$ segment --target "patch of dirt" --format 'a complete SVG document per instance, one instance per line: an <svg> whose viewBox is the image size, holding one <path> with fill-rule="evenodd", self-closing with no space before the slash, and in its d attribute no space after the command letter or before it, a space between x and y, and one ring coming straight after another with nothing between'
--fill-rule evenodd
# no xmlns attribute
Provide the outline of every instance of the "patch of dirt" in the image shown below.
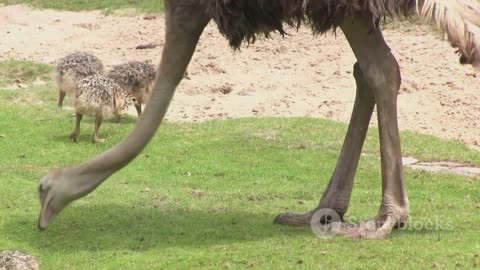
<svg viewBox="0 0 480 270"><path fill-rule="evenodd" d="M355 93L355 83L351 72L356 59L341 32L314 38L308 29L302 27L297 33L293 30L284 38L274 35L272 40L259 39L254 45L246 46L239 52L234 52L212 23L205 31L188 71L188 79L184 80L179 88L167 117L169 121L201 121L210 119L257 116L304 116L328 118L345 122L349 120ZM480 146L480 78L475 78L471 67L458 65L458 58L447 42L443 41L427 27L412 25L407 28L384 31L385 36L402 68L403 82L399 99L399 120L401 129L407 129L436 135L444 138L457 139L473 146ZM78 13L47 10L34 10L24 5L0 7L0 60L13 59L27 60L49 63L75 50L89 51L101 58L108 67L130 60L151 60L155 63L159 61L164 42L164 19L162 15L125 17L104 16L99 12L86 12ZM137 46L143 44L156 44L158 48L137 50ZM370 124L376 125L375 115Z"/></svg>
<svg viewBox="0 0 480 270"><path fill-rule="evenodd" d="M423 170L433 172L446 172L466 176L476 176L480 175L480 168L474 167L459 163L441 161L443 162L421 162L416 159L412 157L403 158L403 164L407 167L419 170Z"/></svg>

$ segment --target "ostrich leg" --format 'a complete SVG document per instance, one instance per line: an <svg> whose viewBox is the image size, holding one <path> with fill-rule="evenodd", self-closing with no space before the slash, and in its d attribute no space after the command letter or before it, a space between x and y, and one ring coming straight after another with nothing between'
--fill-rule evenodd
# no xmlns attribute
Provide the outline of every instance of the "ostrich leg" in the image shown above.
<svg viewBox="0 0 480 270"><path fill-rule="evenodd" d="M78 113L76 113L76 120L75 127L70 136L70 137L76 144L79 135L80 133L80 123L83 117L83 115Z"/></svg>
<svg viewBox="0 0 480 270"><path fill-rule="evenodd" d="M61 90L59 90L59 95L57 107L61 109L62 108L64 99L66 95L66 92L65 92Z"/></svg>
<svg viewBox="0 0 480 270"><path fill-rule="evenodd" d="M99 129L102 123L103 119L101 116L97 116L95 120L95 124L94 131L92 139L92 143L104 143L105 141L105 140L100 138L99 135Z"/></svg>
<svg viewBox="0 0 480 270"><path fill-rule="evenodd" d="M274 222L279 224L292 225L306 225L310 224L312 216L317 210L327 208L335 211L342 219L348 207L356 170L368 128L375 104L373 93L366 82L358 63L354 64L354 75L357 86L355 102L349 126L345 140L333 174L320 202L319 206L313 210L305 214L285 213L277 216Z"/></svg>
<svg viewBox="0 0 480 270"><path fill-rule="evenodd" d="M393 228L398 225L404 225L408 218L408 200L403 173L397 115L397 97L401 80L398 63L396 61L384 39L380 29L375 26L371 17L366 14L357 14L351 18L347 18L341 27L358 61L358 65L362 75L362 83L358 83L359 71L357 71L357 84L363 85L371 91L377 104L382 172L382 201L378 216L375 219L374 227L366 229L360 227L343 229L342 233L351 236L373 238L383 238L388 236ZM364 136L362 132L354 130L356 125L362 127L360 123L355 124L355 115L359 113L359 105L356 101L351 123L345 144L339 159L335 173L318 207L309 213L301 215L295 214L283 214L276 218L276 222L284 224L307 224L316 210L323 208L330 208L342 215L347 206L357 163ZM357 136L363 135L359 138L348 138L354 136L354 132L358 132ZM343 175L338 167L345 166ZM352 157L347 156L352 153ZM349 161L350 157L354 161Z"/></svg>
<svg viewBox="0 0 480 270"><path fill-rule="evenodd" d="M176 0L165 0L165 6L166 22L167 28L163 53L150 100L139 120L133 132L121 143L108 151L79 165L67 168L52 171L42 179L38 188L41 206L38 224L38 229L46 229L56 216L71 202L85 196L94 190L110 176L125 166L141 152L155 134L165 115L176 88L182 78L194 52L200 36L210 19L208 15L200 10L205 10L204 1L188 1L188 3Z"/></svg>
<svg viewBox="0 0 480 270"><path fill-rule="evenodd" d="M380 144L382 180L382 202L378 215L374 220L374 226L367 229L362 228L348 229L345 233L354 236L370 238L386 238L395 226L404 226L408 218L409 209L407 193L403 172L399 131L397 117L397 99L401 78L398 64L385 41L380 29L373 24L370 16L363 14L357 14L352 20L348 20L341 26L365 76L365 80L372 89L377 106Z"/></svg>

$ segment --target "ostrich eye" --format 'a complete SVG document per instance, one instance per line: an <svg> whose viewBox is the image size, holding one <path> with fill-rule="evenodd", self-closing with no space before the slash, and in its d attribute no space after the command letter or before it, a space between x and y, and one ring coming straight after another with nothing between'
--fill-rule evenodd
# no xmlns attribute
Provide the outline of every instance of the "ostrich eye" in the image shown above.
<svg viewBox="0 0 480 270"><path fill-rule="evenodd" d="M39 184L38 191L40 194L41 196L44 192L43 184L41 184L40 186Z"/></svg>

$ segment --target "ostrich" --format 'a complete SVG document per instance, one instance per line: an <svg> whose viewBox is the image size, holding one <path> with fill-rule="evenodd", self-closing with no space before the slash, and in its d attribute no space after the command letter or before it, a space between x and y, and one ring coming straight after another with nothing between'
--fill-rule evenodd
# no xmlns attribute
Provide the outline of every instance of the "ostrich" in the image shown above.
<svg viewBox="0 0 480 270"><path fill-rule="evenodd" d="M76 119L75 128L69 137L76 143L80 132L80 123L84 115L94 116L96 118L94 131L92 141L94 143L103 143L105 139L99 139L98 132L103 119L113 114L117 115L128 106L128 99L127 94L111 79L99 74L95 74L84 78L77 83L75 94L75 103Z"/></svg>
<svg viewBox="0 0 480 270"><path fill-rule="evenodd" d="M32 256L16 251L0 251L0 270L38 270L39 268L38 262Z"/></svg>
<svg viewBox="0 0 480 270"><path fill-rule="evenodd" d="M314 33L322 33L339 28L343 31L357 59L353 67L353 74L357 87L352 116L342 149L329 183L317 207L306 213L284 213L277 216L273 222L285 225L308 225L319 210L332 209L341 221L348 208L356 170L373 110L377 106L380 144L382 183L382 198L378 214L373 220L375 226L366 228L361 226L342 226L340 233L348 236L381 239L389 236L394 228L405 226L409 213L409 204L403 170L397 114L397 97L401 80L399 66L383 37L379 22L386 16L407 15L416 10L425 18L434 20L446 34L451 44L460 50L464 62L473 64L476 68L480 68L480 3L475 0L270 0L165 0L166 35L163 53L150 100L135 129L123 142L97 157L72 167L53 170L41 180L39 187L41 207L38 223L39 229L46 229L59 212L71 202L92 192L107 178L128 164L143 150L155 133L165 115L176 88L180 82L191 59L204 28L213 19L221 32L229 41L232 48L239 48L242 42L254 42L256 37L261 34L269 35L273 30L285 35L284 22L297 27L306 21ZM329 218L319 217L328 225Z"/></svg>
<svg viewBox="0 0 480 270"><path fill-rule="evenodd" d="M99 73L99 74L103 73L104 68L102 62L94 55L84 52L74 52L58 60L57 61L54 76L54 81L59 93L58 103L57 107L62 108L66 93L74 93L77 82L87 76Z"/></svg>
<svg viewBox="0 0 480 270"><path fill-rule="evenodd" d="M131 61L126 63L114 66L108 73L107 76L115 81L126 92L131 94L136 99L135 106L138 116L140 116L142 111L142 104L145 104L151 92L150 88L155 78L155 66L143 62L137 61Z"/></svg>

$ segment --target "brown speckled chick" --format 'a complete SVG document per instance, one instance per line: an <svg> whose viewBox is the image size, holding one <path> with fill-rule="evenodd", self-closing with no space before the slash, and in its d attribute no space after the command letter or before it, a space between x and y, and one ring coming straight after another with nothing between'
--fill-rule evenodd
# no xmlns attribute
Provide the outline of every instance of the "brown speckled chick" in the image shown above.
<svg viewBox="0 0 480 270"><path fill-rule="evenodd" d="M121 111L125 110L128 105L133 102L130 96L126 93L111 79L103 75L95 74L84 78L77 83L75 95L76 96L75 100L76 122L75 127L70 137L76 143L80 130L80 122L84 114L85 115L92 116L96 118L93 136L93 143L104 142L104 140L98 137L98 131L103 119L113 114L119 115Z"/></svg>
<svg viewBox="0 0 480 270"><path fill-rule="evenodd" d="M139 117L141 115L142 109L141 105L146 103L151 93L150 89L155 79L155 67L152 65L144 62L136 61L131 61L126 63L114 66L112 68L108 73L107 76L115 81L125 91L133 95L136 99L135 106Z"/></svg>
<svg viewBox="0 0 480 270"><path fill-rule="evenodd" d="M2 251L0 254L0 270L38 270L39 268L38 262L32 256L16 251Z"/></svg>
<svg viewBox="0 0 480 270"><path fill-rule="evenodd" d="M95 74L102 74L104 70L102 62L94 55L84 52L74 52L56 61L56 68L54 76L54 81L59 92L58 107L61 109L66 93L74 93L78 81L88 76Z"/></svg>

